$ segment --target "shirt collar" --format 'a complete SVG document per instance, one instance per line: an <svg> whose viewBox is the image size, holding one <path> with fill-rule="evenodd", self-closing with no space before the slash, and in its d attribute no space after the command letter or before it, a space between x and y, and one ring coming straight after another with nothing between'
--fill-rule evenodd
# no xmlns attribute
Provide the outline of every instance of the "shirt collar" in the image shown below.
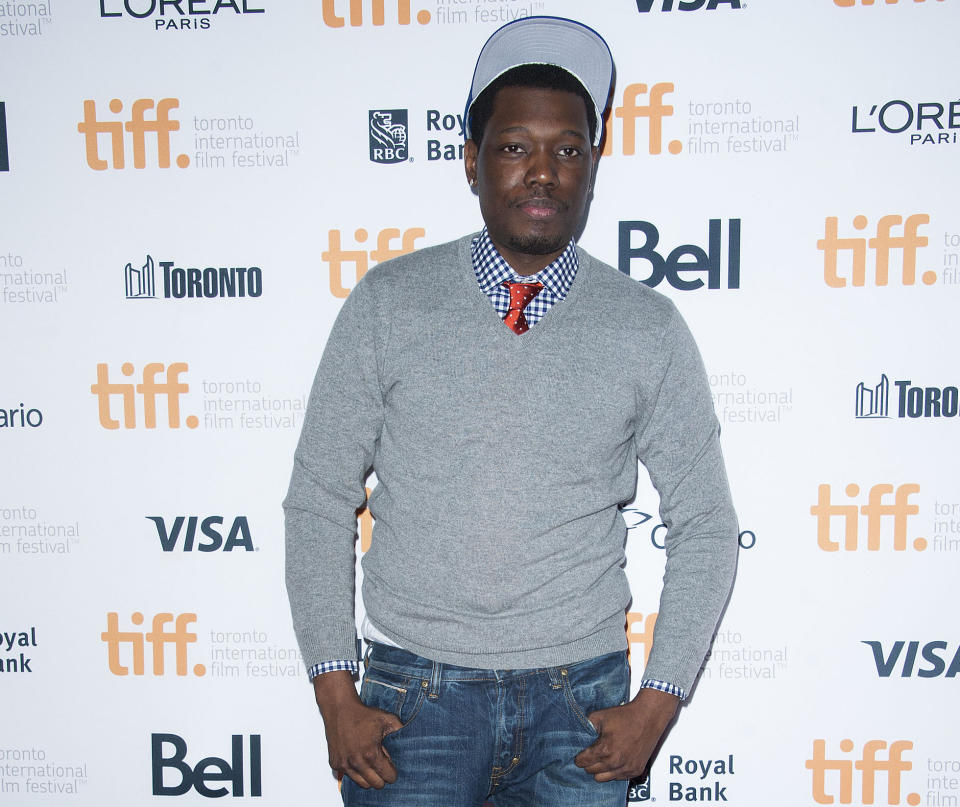
<svg viewBox="0 0 960 807"><path fill-rule="evenodd" d="M505 281L530 283L539 281L558 299L564 299L573 283L579 264L575 241L572 238L561 255L541 271L532 276L520 276L513 270L494 245L485 227L472 244L472 257L474 270L481 289L488 294L498 285Z"/></svg>

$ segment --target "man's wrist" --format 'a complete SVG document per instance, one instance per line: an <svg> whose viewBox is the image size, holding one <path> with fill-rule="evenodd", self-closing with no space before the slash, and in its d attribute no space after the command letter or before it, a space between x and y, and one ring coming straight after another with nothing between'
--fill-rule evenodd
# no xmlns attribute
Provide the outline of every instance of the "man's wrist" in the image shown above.
<svg viewBox="0 0 960 807"><path fill-rule="evenodd" d="M687 699L686 691L682 688L671 683L656 679L648 678L641 680L640 689L651 689L673 695L682 701Z"/></svg>

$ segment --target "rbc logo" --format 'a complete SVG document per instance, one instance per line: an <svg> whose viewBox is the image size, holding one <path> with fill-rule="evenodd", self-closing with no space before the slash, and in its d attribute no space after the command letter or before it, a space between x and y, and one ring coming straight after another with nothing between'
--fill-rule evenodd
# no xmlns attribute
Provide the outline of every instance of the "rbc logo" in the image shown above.
<svg viewBox="0 0 960 807"><path fill-rule="evenodd" d="M405 161L408 156L408 109L395 109L393 110L369 110L369 157L372 162L384 164L393 164Z"/></svg>
<svg viewBox="0 0 960 807"><path fill-rule="evenodd" d="M231 758L229 762L225 759L211 756L201 759L194 768L186 762L187 744L180 735L153 733L151 737L152 779L152 792L154 796L181 796L193 789L201 796L215 798L226 796L241 797L245 796L243 735L231 735ZM250 796L262 797L261 737L258 733L249 736L249 774ZM179 773L180 781L175 784L164 784L165 769L172 769ZM212 782L230 783L230 787L209 787ZM164 756L164 745L172 746L172 756Z"/></svg>
<svg viewBox="0 0 960 807"><path fill-rule="evenodd" d="M876 803L878 773L886 774L886 793L881 803L892 805L901 805L901 774L912 769L912 762L904 759L903 754L913 748L913 742L900 740L888 744L882 740L870 740L864 743L862 756L859 760L826 757L826 741L822 739L814 740L812 757L805 762L805 767L812 772L812 797L817 804L850 804L854 803L853 791L854 771L860 772L861 789L859 803L870 805ZM838 786L827 792L827 771L838 773ZM854 750L854 742L848 738L839 743L840 750L847 755ZM906 797L906 803L912 807L920 804L921 798L918 793L909 793ZM878 759L878 752L886 751L886 759Z"/></svg>
<svg viewBox="0 0 960 807"><path fill-rule="evenodd" d="M156 527L162 550L167 553L175 550L185 521L187 525L182 545L183 552L191 552L194 548L198 523L203 537L195 546L199 552L211 552L219 550L230 552L236 547L241 547L248 551L254 551L249 525L245 515L235 518L225 540L217 527L224 524L224 518L220 516L208 516L201 521L199 516L177 516L168 529L162 516L146 516Z"/></svg>
<svg viewBox="0 0 960 807"><path fill-rule="evenodd" d="M170 133L180 129L180 121L170 118L169 113L180 106L177 98L165 98L155 103L153 99L139 99L133 102L130 121L104 121L97 118L96 100L83 100L84 119L77 124L77 129L85 138L87 164L91 169L99 171L106 170L111 165L100 156L98 137L102 134L109 135L111 161L114 169L125 169L125 147L124 130L132 135L133 163L136 169L146 168L146 133L156 134L157 148L157 167L169 169L171 162L171 150ZM116 115L123 110L123 101L115 98L110 101L109 110ZM184 153L175 157L178 168L187 168L190 164L190 157ZM145 114L156 107L153 119L146 119Z"/></svg>

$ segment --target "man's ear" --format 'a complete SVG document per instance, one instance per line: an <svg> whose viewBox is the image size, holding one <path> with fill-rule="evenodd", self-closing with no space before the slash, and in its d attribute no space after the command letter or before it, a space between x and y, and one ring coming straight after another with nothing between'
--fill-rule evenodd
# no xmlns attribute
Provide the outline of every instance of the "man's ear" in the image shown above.
<svg viewBox="0 0 960 807"><path fill-rule="evenodd" d="M473 139L467 139L464 144L464 166L466 177L471 188L475 188L477 183L477 163L478 147Z"/></svg>

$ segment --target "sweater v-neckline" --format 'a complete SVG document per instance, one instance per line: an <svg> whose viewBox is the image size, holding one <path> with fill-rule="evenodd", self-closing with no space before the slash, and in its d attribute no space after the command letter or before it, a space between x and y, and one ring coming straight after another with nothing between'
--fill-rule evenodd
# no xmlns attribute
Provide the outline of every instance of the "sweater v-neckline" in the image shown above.
<svg viewBox="0 0 960 807"><path fill-rule="evenodd" d="M586 264L584 252L578 250L579 265L573 281L564 299L554 304L539 321L523 334L516 334L503 322L488 296L479 286L473 264L471 244L480 233L474 233L461 239L458 251L459 266L457 273L459 280L467 286L463 294L472 306L480 308L479 317L489 324L492 335L505 346L511 349L527 349L542 338L546 338L556 326L556 321L564 318L567 310L579 295L583 282L582 274Z"/></svg>

